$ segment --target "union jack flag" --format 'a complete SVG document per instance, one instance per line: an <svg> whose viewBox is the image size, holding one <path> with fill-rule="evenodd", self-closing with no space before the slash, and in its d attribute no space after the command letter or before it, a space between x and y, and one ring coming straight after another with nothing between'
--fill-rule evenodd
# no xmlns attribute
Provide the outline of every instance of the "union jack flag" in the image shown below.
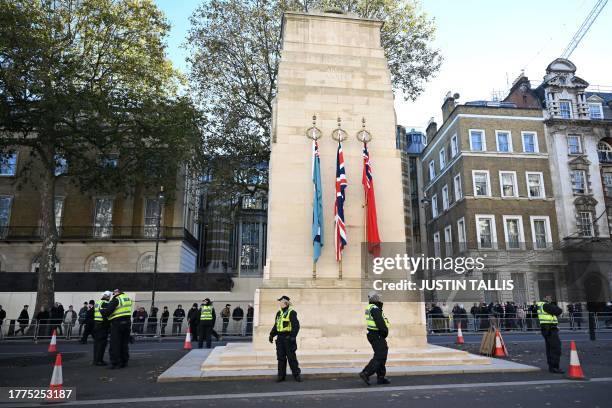
<svg viewBox="0 0 612 408"><path fill-rule="evenodd" d="M344 213L345 190L348 185L345 170L345 166L341 141L338 145L337 155L336 174L335 192L336 194L334 210L335 230L335 247L336 259L338 262L342 260L342 252L347 243L347 236Z"/></svg>

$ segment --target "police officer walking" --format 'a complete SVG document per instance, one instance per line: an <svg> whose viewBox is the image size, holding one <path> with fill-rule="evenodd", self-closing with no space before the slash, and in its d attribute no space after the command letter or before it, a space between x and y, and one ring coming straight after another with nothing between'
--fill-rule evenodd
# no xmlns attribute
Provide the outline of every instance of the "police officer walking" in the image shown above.
<svg viewBox="0 0 612 408"><path fill-rule="evenodd" d="M107 304L105 308L101 310L102 316L106 317L110 321L111 331L110 346L109 351L111 362L109 369L123 368L127 366L129 358L129 345L131 330L132 301L128 296L118 289L115 289L113 293L114 295L111 301Z"/></svg>
<svg viewBox="0 0 612 408"><path fill-rule="evenodd" d="M544 337L546 348L546 355L550 373L564 374L564 371L559 368L559 364L561 353L561 342L559 337L557 324L558 322L557 316L562 315L562 309L554 302L552 302L552 298L550 295L545 297L545 301L536 302L538 317L541 329L542 336Z"/></svg>
<svg viewBox="0 0 612 408"><path fill-rule="evenodd" d="M278 365L278 373L277 382L285 381L287 361L296 382L301 382L300 369L296 354L297 346L297 337L300 327L296 311L290 306L290 297L283 296L277 300L280 302L280 309L277 313L275 319L275 323L269 335L269 342L273 343L275 335L277 336L276 345Z"/></svg>
<svg viewBox="0 0 612 408"><path fill-rule="evenodd" d="M367 338L374 352L374 356L358 376L368 385L370 385L369 377L375 373L377 376L377 384L390 384L390 381L385 377L386 373L386 363L388 352L387 340L389 323L383 312L383 304L379 295L374 293L368 296L369 303L365 310L365 314L367 329Z"/></svg>
<svg viewBox="0 0 612 408"><path fill-rule="evenodd" d="M216 322L216 315L215 310L210 299L206 298L204 300L200 310L200 318L198 328L198 347L203 348L204 341L206 341L206 347L210 349L212 346L212 340L211 338L215 322Z"/></svg>
<svg viewBox="0 0 612 408"><path fill-rule="evenodd" d="M94 304L94 319L95 323L94 332L94 338L93 365L104 366L108 364L104 360L104 356L108 340L109 328L109 323L107 318L102 315L102 312L106 307L113 293L109 291L105 291L99 301Z"/></svg>

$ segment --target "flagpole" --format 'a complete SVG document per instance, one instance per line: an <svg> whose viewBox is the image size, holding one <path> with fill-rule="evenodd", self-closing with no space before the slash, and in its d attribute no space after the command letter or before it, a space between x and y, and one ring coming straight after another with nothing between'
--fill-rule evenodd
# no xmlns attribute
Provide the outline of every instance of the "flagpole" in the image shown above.
<svg viewBox="0 0 612 408"><path fill-rule="evenodd" d="M365 256L367 257L369 252L367 233L367 205L368 207L367 193L364 187L364 207L363 205L364 211L364 240L366 252ZM368 277L368 271L367 264L364 272L366 280ZM364 141L364 149L367 148L367 144ZM365 167L364 169L365 172ZM365 162L364 165L365 166Z"/></svg>
<svg viewBox="0 0 612 408"><path fill-rule="evenodd" d="M342 259L340 259L339 262L339 279L342 280Z"/></svg>

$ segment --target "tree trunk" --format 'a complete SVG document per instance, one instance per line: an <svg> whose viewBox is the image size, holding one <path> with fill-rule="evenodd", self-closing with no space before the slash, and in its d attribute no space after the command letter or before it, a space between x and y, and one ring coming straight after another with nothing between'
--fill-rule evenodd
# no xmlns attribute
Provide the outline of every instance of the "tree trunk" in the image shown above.
<svg viewBox="0 0 612 408"><path fill-rule="evenodd" d="M58 237L55 221L55 211L54 207L55 199L55 177L53 164L45 165L44 174L41 175L41 228L42 246L39 261L38 282L35 314L39 311L41 307L45 307L49 311L55 301L54 296L55 292L54 283L56 252ZM52 152L49 157L53 158ZM50 163L54 163L52 158Z"/></svg>

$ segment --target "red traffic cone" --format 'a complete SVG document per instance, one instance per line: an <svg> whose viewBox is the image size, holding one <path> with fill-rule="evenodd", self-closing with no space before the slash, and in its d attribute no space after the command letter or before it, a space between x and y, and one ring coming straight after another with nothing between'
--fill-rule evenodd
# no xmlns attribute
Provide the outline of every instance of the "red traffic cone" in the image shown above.
<svg viewBox="0 0 612 408"><path fill-rule="evenodd" d="M495 348L493 356L496 357L507 357L507 351L504 344L500 333L498 329L496 329L495 340Z"/></svg>
<svg viewBox="0 0 612 408"><path fill-rule="evenodd" d="M190 350L192 349L191 338L191 332L189 326L187 329L186 336L183 349L184 348L186 350Z"/></svg>
<svg viewBox="0 0 612 408"><path fill-rule="evenodd" d="M464 344L464 338L462 332L462 325L463 324L459 323L458 328L458 332L456 342L456 344Z"/></svg>
<svg viewBox="0 0 612 408"><path fill-rule="evenodd" d="M48 352L52 353L57 352L57 346L56 329L54 329L52 333L52 335L50 343L48 348Z"/></svg>
<svg viewBox="0 0 612 408"><path fill-rule="evenodd" d="M568 379L585 379L583 371L580 364L575 342L573 339L570 344L570 358L569 369L567 375Z"/></svg>
<svg viewBox="0 0 612 408"><path fill-rule="evenodd" d="M49 388L51 392L51 397L46 399L60 399L58 395L57 395L59 390L62 390L63 383L62 366L62 360L61 353L56 354L56 358L53 371Z"/></svg>

